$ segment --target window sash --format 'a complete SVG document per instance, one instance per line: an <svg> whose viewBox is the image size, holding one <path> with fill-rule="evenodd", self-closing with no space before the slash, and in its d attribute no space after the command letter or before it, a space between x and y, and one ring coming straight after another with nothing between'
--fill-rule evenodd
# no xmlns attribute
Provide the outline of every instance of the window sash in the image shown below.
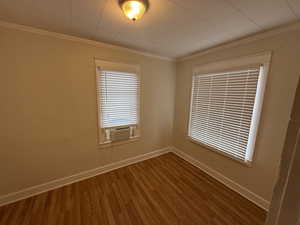
<svg viewBox="0 0 300 225"><path fill-rule="evenodd" d="M223 154L227 155L240 161L249 163L252 161L257 129L261 110L264 88L266 80L263 66L262 67L242 69L237 71L212 73L201 74L197 73L193 76L188 134L191 139Z"/></svg>
<svg viewBox="0 0 300 225"><path fill-rule="evenodd" d="M101 68L98 68L97 75L97 90L98 104L99 126L101 128L110 128L126 126L137 126L139 122L139 111L140 105L139 101L140 91L140 81L138 73L128 72L123 72L107 70L101 70Z"/></svg>

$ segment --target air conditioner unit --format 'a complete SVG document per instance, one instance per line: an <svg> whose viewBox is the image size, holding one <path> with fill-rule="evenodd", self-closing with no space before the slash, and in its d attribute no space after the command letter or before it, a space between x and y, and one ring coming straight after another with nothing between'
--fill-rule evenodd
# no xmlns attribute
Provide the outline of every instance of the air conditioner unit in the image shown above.
<svg viewBox="0 0 300 225"><path fill-rule="evenodd" d="M128 126L129 127L113 128L110 130L110 138L111 142L115 142L122 141L130 139L130 127Z"/></svg>

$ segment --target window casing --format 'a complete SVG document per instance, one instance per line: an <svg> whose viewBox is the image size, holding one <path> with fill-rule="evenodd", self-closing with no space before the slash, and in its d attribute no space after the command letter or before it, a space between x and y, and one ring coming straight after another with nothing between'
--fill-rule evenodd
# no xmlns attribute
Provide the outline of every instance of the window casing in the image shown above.
<svg viewBox="0 0 300 225"><path fill-rule="evenodd" d="M96 60L97 93L98 115L98 128L99 144L106 145L112 144L112 135L116 130L129 129L129 140L133 140L140 136L140 121L139 123L140 115L139 116L140 108L140 81L139 66L131 65Z"/></svg>
<svg viewBox="0 0 300 225"><path fill-rule="evenodd" d="M202 66L195 69L193 76L191 96L190 114L188 130L188 136L190 140L217 152L244 163L249 164L253 161L253 157L255 144L262 105L267 73L271 56L269 52L264 54L246 57L214 63Z"/></svg>

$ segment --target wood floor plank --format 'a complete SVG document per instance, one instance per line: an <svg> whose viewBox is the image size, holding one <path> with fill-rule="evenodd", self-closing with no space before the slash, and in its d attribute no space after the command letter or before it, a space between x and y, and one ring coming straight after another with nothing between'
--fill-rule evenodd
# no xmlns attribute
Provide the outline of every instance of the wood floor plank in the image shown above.
<svg viewBox="0 0 300 225"><path fill-rule="evenodd" d="M8 205L0 207L0 225L6 225L263 225L266 218L266 212L254 204L228 188L205 173L172 153L164 155L116 170L54 190Z"/></svg>

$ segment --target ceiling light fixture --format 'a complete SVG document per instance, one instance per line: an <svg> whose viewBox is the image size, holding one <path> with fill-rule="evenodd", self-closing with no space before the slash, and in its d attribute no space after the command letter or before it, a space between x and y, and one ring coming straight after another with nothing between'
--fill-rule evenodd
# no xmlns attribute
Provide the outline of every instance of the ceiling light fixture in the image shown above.
<svg viewBox="0 0 300 225"><path fill-rule="evenodd" d="M128 17L130 20L135 21L141 18L147 10L149 7L149 1L147 0L119 0L119 4L122 10L126 17Z"/></svg>

